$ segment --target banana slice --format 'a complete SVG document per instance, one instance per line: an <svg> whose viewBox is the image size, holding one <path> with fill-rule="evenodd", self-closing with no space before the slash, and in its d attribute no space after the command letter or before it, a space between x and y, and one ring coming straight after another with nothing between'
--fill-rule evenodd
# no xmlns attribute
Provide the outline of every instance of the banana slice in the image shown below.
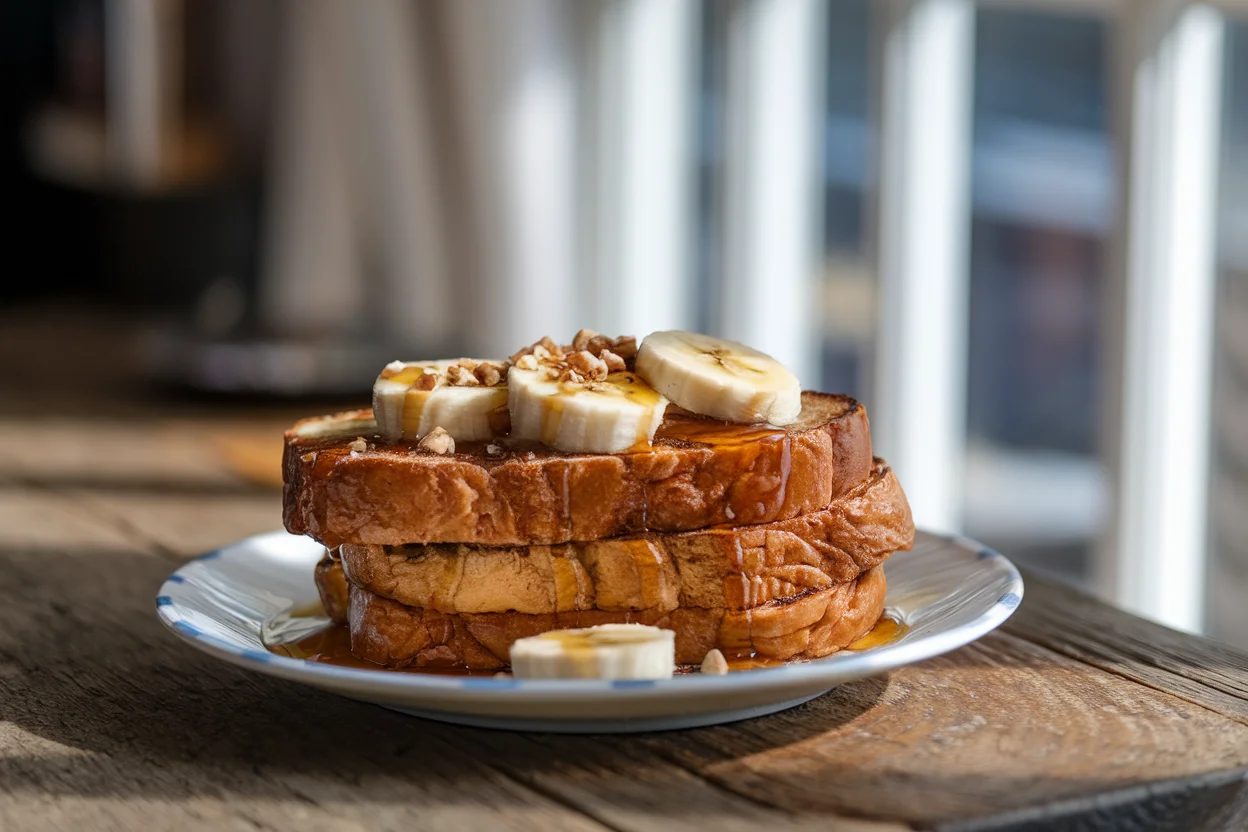
<svg viewBox="0 0 1248 832"><path fill-rule="evenodd" d="M457 441L484 441L508 433L506 366L503 362L480 362L468 359L419 362L393 362L384 369L375 382L373 392L374 414L380 434L390 442L402 438L418 440L437 427L441 427ZM469 366L482 367L476 373Z"/></svg>
<svg viewBox="0 0 1248 832"><path fill-rule="evenodd" d="M615 453L650 444L661 422L668 401L632 372L601 373L601 379L584 378L557 363L526 361L527 356L509 370L508 381L512 438L534 440L563 452Z"/></svg>
<svg viewBox="0 0 1248 832"><path fill-rule="evenodd" d="M679 331L662 331L649 334L639 347L636 360L637 373L659 392L677 405L692 412L736 423L768 423L781 427L797 420L801 409L801 387L796 375L770 356L739 343L698 333Z"/></svg>
<svg viewBox="0 0 1248 832"><path fill-rule="evenodd" d="M607 624L588 628L551 631L537 636L517 640L511 647L510 657L513 674L518 678L547 679L558 678L655 679L671 678L674 671L674 633L669 630L638 624Z"/></svg>

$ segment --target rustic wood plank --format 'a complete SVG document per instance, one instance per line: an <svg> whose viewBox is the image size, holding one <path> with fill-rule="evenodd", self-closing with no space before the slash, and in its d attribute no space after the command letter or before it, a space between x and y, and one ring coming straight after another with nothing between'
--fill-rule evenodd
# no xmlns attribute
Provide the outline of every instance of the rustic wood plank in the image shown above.
<svg viewBox="0 0 1248 832"><path fill-rule="evenodd" d="M91 490L73 489L65 492L65 496L130 536L137 543L154 547L167 557L175 559L191 558L252 535L281 529L281 497L274 493L251 496L110 493Z"/></svg>
<svg viewBox="0 0 1248 832"><path fill-rule="evenodd" d="M1108 606L1083 593L1030 572L1026 576L1027 600L1006 624L1004 630L1056 652L1201 705L1248 725L1248 654L1212 640L1184 634Z"/></svg>
<svg viewBox="0 0 1248 832"><path fill-rule="evenodd" d="M760 829L784 831L827 829L830 823L847 832L882 832L911 828L897 822L855 818L837 813L802 814L787 807L756 801L754 796L725 789L695 769L686 768L655 753L643 736L595 736L527 735L474 730L466 738L493 763L514 778L614 828L634 830L712 828L726 832L756 832ZM672 737L692 737L699 731L674 733Z"/></svg>
<svg viewBox="0 0 1248 832"><path fill-rule="evenodd" d="M463 829L475 824L499 828L592 830L604 827L504 775L415 722L386 711L237 670L190 651L163 632L152 611L152 599L170 564L131 548L58 551L0 546L0 593L9 600L0 610L0 828L25 828L51 817L84 828L151 826L166 828L210 827L225 822L268 828L343 828Z"/></svg>
<svg viewBox="0 0 1248 832"><path fill-rule="evenodd" d="M235 495L280 489L281 475L282 432L293 420L284 416L259 419L215 418L100 418L85 426L81 418L51 416L40 420L0 418L0 475L50 487L93 488L112 492L201 495Z"/></svg>
<svg viewBox="0 0 1248 832"><path fill-rule="evenodd" d="M1233 771L1131 787L1080 798L972 820L938 825L939 832L978 832L985 829L994 832L1070 832L1101 829L1129 832L1213 832L1248 829L1248 773Z"/></svg>
<svg viewBox="0 0 1248 832"><path fill-rule="evenodd" d="M56 550L85 545L96 547L124 547L130 540L118 530L114 518L103 518L78 510L61 496L0 479L0 548L21 547L31 549L40 548Z"/></svg>
<svg viewBox="0 0 1248 832"><path fill-rule="evenodd" d="M768 719L646 740L657 752L750 799L800 812L826 812L927 824L965 819L1085 796L1142 783L1186 778L1248 767L1248 735L1240 725L1202 707L1074 661L1010 635L996 633L958 652L891 673L888 679L856 684L795 710Z"/></svg>
<svg viewBox="0 0 1248 832"><path fill-rule="evenodd" d="M280 528L280 496L268 493L259 496L116 493L77 488L57 489L0 479L0 543L48 546L132 546L138 551L151 552L176 561L194 557L244 537Z"/></svg>

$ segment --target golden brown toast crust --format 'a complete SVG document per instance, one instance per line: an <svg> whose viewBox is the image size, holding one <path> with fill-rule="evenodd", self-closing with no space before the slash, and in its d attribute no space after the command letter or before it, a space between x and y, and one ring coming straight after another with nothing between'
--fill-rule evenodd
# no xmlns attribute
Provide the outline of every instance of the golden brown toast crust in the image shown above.
<svg viewBox="0 0 1248 832"><path fill-rule="evenodd" d="M869 477L824 509L766 525L723 527L673 534L656 534L550 546L516 547L482 547L459 544L437 544L391 547L345 544L338 550L350 581L373 593L412 606L443 613L521 612L533 614L595 609L612 611L652 609L665 612L679 607L744 609L852 580L882 562L890 553L913 546L914 528L909 506L894 474L880 459Z"/></svg>
<svg viewBox="0 0 1248 832"><path fill-rule="evenodd" d="M806 391L800 422L785 429L740 428L676 413L663 424L653 447L638 452L609 455L566 454L535 446L508 448L490 455L484 443L466 443L453 454L441 456L418 450L412 442L383 443L369 427L368 410L300 422L286 432L283 466L285 527L292 533L309 535L331 547L343 544L473 543L495 547L594 540L648 531L679 532L719 525L769 523L820 510L868 476L873 466L866 409L849 397ZM358 434L370 441L363 452L348 447ZM341 430L332 430L332 418L343 422ZM325 435L307 435L328 425Z"/></svg>
<svg viewBox="0 0 1248 832"><path fill-rule="evenodd" d="M450 615L408 607L350 584L349 623L352 652L358 657L388 667L418 666L436 668L499 669L507 666L510 647L515 640L551 630L632 621L666 628L675 631L676 661L681 664L700 663L710 649L719 647L729 658L749 657L767 661L790 661L822 657L844 648L869 631L883 611L886 583L881 566L865 572L859 579L748 610L681 608L667 612L655 611L614 612L597 610L542 614L500 613Z"/></svg>

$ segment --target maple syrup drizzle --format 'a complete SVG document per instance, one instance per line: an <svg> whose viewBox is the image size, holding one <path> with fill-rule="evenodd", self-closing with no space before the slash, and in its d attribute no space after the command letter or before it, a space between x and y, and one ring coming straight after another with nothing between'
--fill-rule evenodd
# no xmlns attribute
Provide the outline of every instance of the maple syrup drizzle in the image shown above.
<svg viewBox="0 0 1248 832"><path fill-rule="evenodd" d="M760 441L772 441L788 437L785 430L764 424L740 424L693 416L669 415L662 423L655 435L655 441L663 439L718 446L744 445Z"/></svg>

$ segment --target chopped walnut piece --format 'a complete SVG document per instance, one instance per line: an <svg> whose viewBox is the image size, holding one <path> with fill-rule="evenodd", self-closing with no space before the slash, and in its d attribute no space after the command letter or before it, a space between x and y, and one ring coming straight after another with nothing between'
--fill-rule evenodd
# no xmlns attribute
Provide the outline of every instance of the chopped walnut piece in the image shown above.
<svg viewBox="0 0 1248 832"><path fill-rule="evenodd" d="M437 454L449 454L455 452L455 443L453 437L441 427L436 427L419 441L417 448Z"/></svg>
<svg viewBox="0 0 1248 832"><path fill-rule="evenodd" d="M462 358L457 361L455 366L461 367L469 371L474 371L481 362L475 359L469 358Z"/></svg>
<svg viewBox="0 0 1248 832"><path fill-rule="evenodd" d="M723 653L718 649L712 649L707 653L702 662L700 668L701 673L709 675L723 675L728 673L729 668Z"/></svg>
<svg viewBox="0 0 1248 832"><path fill-rule="evenodd" d="M506 365L501 362L486 361L478 364L474 370L474 375L479 383L484 386L493 386L499 384L503 377L506 371Z"/></svg>
<svg viewBox="0 0 1248 832"><path fill-rule="evenodd" d="M542 370L544 380L577 383L592 383L604 380L609 373L629 370L631 358L636 355L636 339L631 336L621 336L613 340L591 329L584 328L576 333L570 345L561 346L548 336L517 352L512 358L514 365L523 370Z"/></svg>
<svg viewBox="0 0 1248 832"><path fill-rule="evenodd" d="M475 386L479 383L477 379L471 371L459 365L455 365L448 368L447 374L449 383L454 386Z"/></svg>
<svg viewBox="0 0 1248 832"><path fill-rule="evenodd" d="M438 378L436 373L426 371L412 384L412 389L422 391L427 391L432 390L437 386Z"/></svg>
<svg viewBox="0 0 1248 832"><path fill-rule="evenodd" d="M626 361L635 357L637 350L636 338L633 336L621 336L611 343L611 350Z"/></svg>
<svg viewBox="0 0 1248 832"><path fill-rule="evenodd" d="M564 349L559 345L549 336L544 336L537 344L543 347L549 352L551 356L558 358L562 358L564 354Z"/></svg>
<svg viewBox="0 0 1248 832"><path fill-rule="evenodd" d="M622 372L627 369L626 364L623 358L608 349L603 349L599 354L599 358L605 365L609 373Z"/></svg>
<svg viewBox="0 0 1248 832"><path fill-rule="evenodd" d="M356 437L348 446L353 454L359 454L365 452L368 448L367 441L362 437Z"/></svg>
<svg viewBox="0 0 1248 832"><path fill-rule="evenodd" d="M571 354L566 358L568 366L586 378L594 380L603 380L608 373L608 368L605 362L588 351L583 350Z"/></svg>
<svg viewBox="0 0 1248 832"><path fill-rule="evenodd" d="M572 348L576 351L580 351L588 349L592 339L603 337L599 333L591 329L581 329L575 335L572 342Z"/></svg>

